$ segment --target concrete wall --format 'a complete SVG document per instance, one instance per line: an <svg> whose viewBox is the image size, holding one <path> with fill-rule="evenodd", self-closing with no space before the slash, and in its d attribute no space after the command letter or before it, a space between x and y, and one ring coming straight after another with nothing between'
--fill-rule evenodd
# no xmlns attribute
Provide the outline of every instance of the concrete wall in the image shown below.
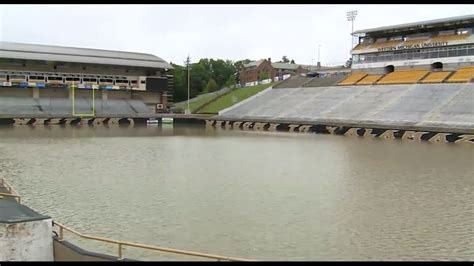
<svg viewBox="0 0 474 266"><path fill-rule="evenodd" d="M45 220L15 223L0 223L0 261L54 261L53 252L52 225L52 219L47 219Z"/></svg>
<svg viewBox="0 0 474 266"><path fill-rule="evenodd" d="M0 97L4 96L7 97L33 97L33 93L31 88L15 88L1 87L0 90Z"/></svg>
<svg viewBox="0 0 474 266"><path fill-rule="evenodd" d="M108 99L131 99L131 93L127 91L117 91L109 90L108 92L107 90Z"/></svg>

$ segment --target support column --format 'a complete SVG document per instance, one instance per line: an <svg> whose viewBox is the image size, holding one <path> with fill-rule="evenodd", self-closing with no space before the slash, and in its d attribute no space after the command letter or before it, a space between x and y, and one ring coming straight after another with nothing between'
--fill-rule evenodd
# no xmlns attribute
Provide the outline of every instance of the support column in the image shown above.
<svg viewBox="0 0 474 266"><path fill-rule="evenodd" d="M102 93L102 101L104 101L104 102L108 100L108 91L106 90L102 90L101 95Z"/></svg>
<svg viewBox="0 0 474 266"><path fill-rule="evenodd" d="M33 98L35 99L39 99L39 88L36 87L32 89Z"/></svg>

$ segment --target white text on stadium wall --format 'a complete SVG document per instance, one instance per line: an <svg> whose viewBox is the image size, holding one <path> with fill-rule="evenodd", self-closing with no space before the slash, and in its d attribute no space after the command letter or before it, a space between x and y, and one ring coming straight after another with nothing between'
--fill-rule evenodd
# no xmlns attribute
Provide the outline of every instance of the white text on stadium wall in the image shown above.
<svg viewBox="0 0 474 266"><path fill-rule="evenodd" d="M386 47L382 47L377 49L379 52L386 51L400 50L411 49L437 47L447 46L448 44L448 42L428 42L426 43L422 43L407 45L392 46Z"/></svg>

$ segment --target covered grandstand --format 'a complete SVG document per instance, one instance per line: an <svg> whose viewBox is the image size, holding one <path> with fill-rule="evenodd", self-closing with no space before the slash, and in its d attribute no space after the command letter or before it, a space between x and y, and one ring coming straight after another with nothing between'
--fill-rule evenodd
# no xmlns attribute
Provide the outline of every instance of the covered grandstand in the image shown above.
<svg viewBox="0 0 474 266"><path fill-rule="evenodd" d="M18 114L54 114L64 116L70 116L76 113L84 113L105 116L112 114L138 114L155 113L165 109L172 104L172 66L161 58L150 54L82 48L6 42L0 42L0 106L0 117Z"/></svg>
<svg viewBox="0 0 474 266"><path fill-rule="evenodd" d="M474 132L474 54L474 15L464 16L383 27L355 32L361 41L352 51L353 56L352 73L315 78L310 81L300 78L280 84L274 88L256 96L252 99L220 113L216 119L220 121L258 121L320 125L333 125L369 126L376 128L408 129L412 128L440 132Z"/></svg>
<svg viewBox="0 0 474 266"><path fill-rule="evenodd" d="M353 69L364 70L370 72L378 72L378 74L419 67L428 70L454 70L460 67L474 65L474 38L473 34L474 20L474 15L461 16L390 26L355 31L354 34L359 39L359 43L351 52L353 56Z"/></svg>

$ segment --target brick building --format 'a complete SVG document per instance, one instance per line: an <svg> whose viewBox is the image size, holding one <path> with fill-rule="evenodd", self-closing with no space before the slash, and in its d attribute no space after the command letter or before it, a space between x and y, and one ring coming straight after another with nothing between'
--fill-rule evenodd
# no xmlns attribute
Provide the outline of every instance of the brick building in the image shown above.
<svg viewBox="0 0 474 266"><path fill-rule="evenodd" d="M308 72L308 70L297 64L283 63L280 62L272 63L270 58L267 59L263 59L258 61L254 61L244 65L242 69L241 68L239 72L240 76L240 83L243 85L252 85L257 83L265 77L267 77L273 81L277 78L277 79L281 79L285 76L290 75L295 75Z"/></svg>

